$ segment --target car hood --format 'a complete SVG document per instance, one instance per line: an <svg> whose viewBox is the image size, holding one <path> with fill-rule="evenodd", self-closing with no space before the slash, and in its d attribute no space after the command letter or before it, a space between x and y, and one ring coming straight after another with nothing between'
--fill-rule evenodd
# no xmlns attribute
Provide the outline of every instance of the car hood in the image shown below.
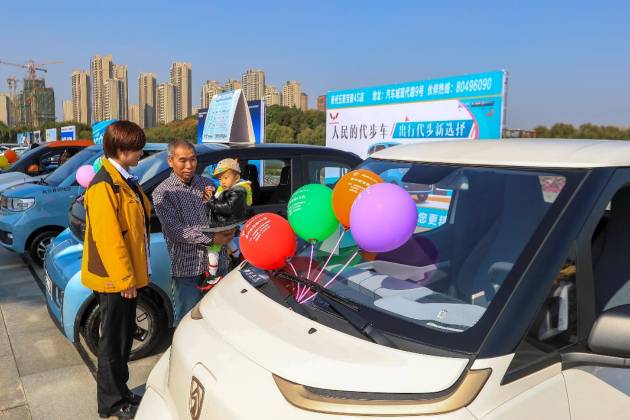
<svg viewBox="0 0 630 420"><path fill-rule="evenodd" d="M227 342L243 355L270 372L290 381L317 388L362 392L413 393L429 393L442 391L454 384L466 369L468 359L433 356L389 348L341 332L306 318L277 303L256 290L243 278L238 270L234 270L201 301L200 309L204 321ZM309 333L310 328L316 328L317 332ZM242 293L245 288L250 293ZM208 356L213 357L210 350Z"/></svg>
<svg viewBox="0 0 630 420"><path fill-rule="evenodd" d="M2 192L4 196L15 198L25 198L34 197L40 195L45 192L53 189L54 187L41 184L29 183L24 183L8 188Z"/></svg>
<svg viewBox="0 0 630 420"><path fill-rule="evenodd" d="M41 179L43 177L32 177L23 173L19 172L9 172L5 173L0 173L0 192L5 190L13 186L18 185L25 183L31 182L35 182Z"/></svg>

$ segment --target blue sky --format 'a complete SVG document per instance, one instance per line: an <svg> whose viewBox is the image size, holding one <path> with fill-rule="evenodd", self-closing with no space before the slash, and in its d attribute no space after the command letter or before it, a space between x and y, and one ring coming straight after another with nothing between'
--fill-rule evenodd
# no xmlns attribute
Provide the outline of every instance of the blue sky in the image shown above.
<svg viewBox="0 0 630 420"><path fill-rule="evenodd" d="M178 1L112 0L105 2L39 1L4 4L0 18L0 60L16 62L62 60L65 64L49 66L46 83L56 89L57 115L61 117L61 100L71 98L70 75L72 69L88 69L91 55L113 53L115 63L129 65L129 103L137 103L137 76L142 71L155 71L160 82L167 80L170 63L175 60L191 62L193 67L193 106L198 106L201 83L208 79L239 79L246 68L263 68L268 82L280 88L287 80L300 80L313 105L316 96L332 90L408 81L501 69L509 71L507 125L516 129L557 122L630 125L630 4L623 1L462 1L373 1L369 0L305 1ZM7 91L6 78L10 75L22 76L22 70L0 65L0 91Z"/></svg>

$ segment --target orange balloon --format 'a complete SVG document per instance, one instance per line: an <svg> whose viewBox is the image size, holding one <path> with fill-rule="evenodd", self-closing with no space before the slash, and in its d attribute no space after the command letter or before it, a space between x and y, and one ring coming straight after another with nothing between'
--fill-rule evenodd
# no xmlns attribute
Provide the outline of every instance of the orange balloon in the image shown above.
<svg viewBox="0 0 630 420"><path fill-rule="evenodd" d="M18 160L18 157L15 151L10 149L6 151L5 150L4 155L5 157L10 164L11 164Z"/></svg>
<svg viewBox="0 0 630 420"><path fill-rule="evenodd" d="M378 175L371 171L364 169L359 169L350 172L339 179L333 190L332 199L333 210L336 217L342 225L347 229L350 225L350 211L354 202L360 193L371 186L380 183L384 182Z"/></svg>

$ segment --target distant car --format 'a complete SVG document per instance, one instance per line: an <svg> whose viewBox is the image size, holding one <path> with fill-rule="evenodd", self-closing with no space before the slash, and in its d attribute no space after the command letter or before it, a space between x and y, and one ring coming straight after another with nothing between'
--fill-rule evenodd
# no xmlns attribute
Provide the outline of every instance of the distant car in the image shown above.
<svg viewBox="0 0 630 420"><path fill-rule="evenodd" d="M41 266L43 261L46 250L53 238L68 226L68 210L72 202L84 190L77 183L75 178L77 169L82 165L91 165L98 158L103 155L103 149L101 145L94 145L84 149L71 158L51 174L37 182L28 183L14 186L0 193L0 245L12 251L20 253L28 253L34 262ZM166 144L146 144L145 149L145 157L165 149Z"/></svg>
<svg viewBox="0 0 630 420"><path fill-rule="evenodd" d="M23 146L19 146L17 147L12 147L11 150L15 151L18 156L21 156L31 148Z"/></svg>
<svg viewBox="0 0 630 420"><path fill-rule="evenodd" d="M334 174L338 178L360 163L361 159L354 154L324 147L283 144L252 145L227 148L222 145L197 145L198 173L212 179L213 168L219 160L229 157L238 159L241 166L243 178L252 182L253 198L253 209L255 213L270 212L286 215L287 204L292 193L302 185L310 183L335 183ZM81 284L81 263L85 225L85 210L82 203L74 202L70 212L70 228L61 233L52 243L45 258L46 283L49 313L69 340L77 343L81 335L90 351L95 354L98 345L99 329L98 308L91 291ZM137 359L151 353L159 339L159 334L174 324L173 315L170 261L159 220L154 212L151 216L151 233L150 237L152 278L149 287L142 290L138 303L137 320L138 324L131 357ZM139 178L143 189L150 198L153 191L170 173L164 152L142 161L134 171Z"/></svg>
<svg viewBox="0 0 630 420"><path fill-rule="evenodd" d="M245 262L231 272L178 324L171 347L152 369L136 419L275 419L310 420L418 418L453 420L543 419L581 420L630 418L630 245L630 143L600 140L538 140L420 142L380 152L359 166L381 175L388 171L403 171L402 183L436 185L436 190L452 192L444 224L414 233L402 247L388 252L370 253L349 248L342 257L319 251L312 266L324 270L317 284L310 283L305 272L296 276L291 269L266 272ZM299 305L292 296L298 282L320 291L317 297ZM552 177L556 195L543 194ZM383 230L396 224L383 220Z"/></svg>
<svg viewBox="0 0 630 420"><path fill-rule="evenodd" d="M370 145L367 152L368 156L373 154L384 149L399 145L401 143L393 142L381 142Z"/></svg>
<svg viewBox="0 0 630 420"><path fill-rule="evenodd" d="M86 147L93 145L92 140L76 140L74 141L58 141L46 143L34 148L29 149L25 148L13 148L19 156L22 149L23 153L19 159L15 162L5 171L0 171L0 192L12 186L21 184L27 182L34 182L39 180L51 173L60 166L61 160L68 159Z"/></svg>

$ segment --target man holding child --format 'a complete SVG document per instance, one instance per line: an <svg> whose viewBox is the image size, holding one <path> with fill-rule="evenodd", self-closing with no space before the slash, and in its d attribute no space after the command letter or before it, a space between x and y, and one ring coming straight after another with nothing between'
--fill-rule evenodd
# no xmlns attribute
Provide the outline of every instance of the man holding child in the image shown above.
<svg viewBox="0 0 630 420"><path fill-rule="evenodd" d="M172 170L171 175L156 188L153 194L153 199L157 215L161 222L171 261L176 323L198 303L202 296L201 288L226 274L227 267L226 256L238 224L244 221L245 210L238 210L251 202L251 192L247 196L246 187L233 188L237 182L229 183L220 187L216 194L212 181L197 174L197 159L194 146L185 140L174 140L168 144L168 163ZM236 189L236 194L243 199L232 200ZM238 168L237 164L230 169ZM226 190L232 190L228 195Z"/></svg>

